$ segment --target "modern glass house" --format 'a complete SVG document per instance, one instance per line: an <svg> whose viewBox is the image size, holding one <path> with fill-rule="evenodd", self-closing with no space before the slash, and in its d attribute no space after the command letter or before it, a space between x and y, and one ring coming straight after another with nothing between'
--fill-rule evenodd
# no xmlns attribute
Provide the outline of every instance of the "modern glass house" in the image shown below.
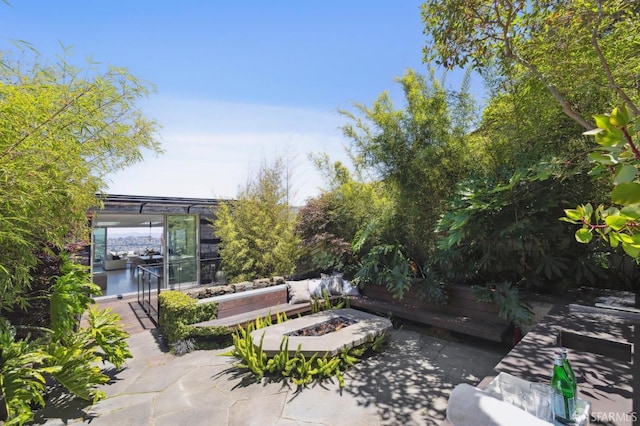
<svg viewBox="0 0 640 426"><path fill-rule="evenodd" d="M89 212L92 230L90 256L90 262L93 281L103 289L103 295L109 296L146 291L174 288L182 288L195 285L213 283L221 263L218 253L219 238L215 237L213 225L215 207L223 200L189 198L116 195L103 195L103 207Z"/></svg>

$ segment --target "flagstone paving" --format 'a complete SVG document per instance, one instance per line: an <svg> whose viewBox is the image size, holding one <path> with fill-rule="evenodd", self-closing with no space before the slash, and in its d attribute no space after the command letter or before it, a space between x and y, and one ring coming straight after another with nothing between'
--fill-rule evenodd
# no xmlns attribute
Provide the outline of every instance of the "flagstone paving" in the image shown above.
<svg viewBox="0 0 640 426"><path fill-rule="evenodd" d="M157 331L144 322L126 326L131 334L129 341L134 358L120 372L110 371L114 381L102 387L108 397L94 406L60 395L52 395L48 406L37 414L36 424L57 425L75 424L108 425L274 425L281 426L304 425L438 425L444 418L447 398L454 386L462 382L477 384L486 376L495 374L493 367L506 355L508 348L490 342L445 340L427 335L421 328L407 327L390 331L390 344L383 352L351 368L345 376L345 389L340 389L336 381L316 383L300 390L294 385L265 381L259 382L233 368L234 359L220 355L229 350L197 351L178 357L167 352ZM125 312L130 301L122 300L110 304Z"/></svg>

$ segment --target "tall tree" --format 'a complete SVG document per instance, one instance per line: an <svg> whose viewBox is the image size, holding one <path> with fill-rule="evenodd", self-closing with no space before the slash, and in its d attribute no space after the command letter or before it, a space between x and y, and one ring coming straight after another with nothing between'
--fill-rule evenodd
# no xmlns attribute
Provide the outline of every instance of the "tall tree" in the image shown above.
<svg viewBox="0 0 640 426"><path fill-rule="evenodd" d="M523 76L507 85L488 101L479 127L467 138L469 155L473 158L474 169L458 183L456 193L449 199L439 223L440 251L432 258L451 279L481 282L509 280L531 289L561 292L577 283L594 285L602 276L603 254L576 245L571 230L556 220L566 202L576 202L586 196L595 202L604 200L603 181L588 175L589 166L586 157L591 142L580 134L581 126L559 111L552 97L535 77Z"/></svg>
<svg viewBox="0 0 640 426"><path fill-rule="evenodd" d="M433 229L441 210L443 199L450 194L460 176L465 174L465 153L463 147L463 134L473 110L468 97L461 96L451 97L432 74L429 80L413 71L409 71L397 80L404 90L406 104L403 109L396 109L387 93L383 93L370 108L356 103L357 113L343 112L353 123L344 127L344 132L352 141L352 155L358 168L368 170L374 177L383 181L396 205L391 234L408 251L408 255L419 262L424 261L433 247ZM451 110L458 100L466 103L464 107L460 106L456 111L467 111L467 113L457 113L458 121L453 120Z"/></svg>
<svg viewBox="0 0 640 426"><path fill-rule="evenodd" d="M593 118L604 106L625 105L627 110L638 113L640 58L640 40L637 36L640 25L640 7L635 0L556 0L550 1L427 0L422 7L426 35L425 60L433 60L449 68L470 63L489 80L494 91L485 113L480 135L474 135L476 144L484 144L509 162L493 161L493 167L499 167L513 178L502 185L512 185L512 180L520 182L519 186L534 189L540 179L554 179L544 183L558 193L547 192L534 204L523 198L519 204L510 201L505 205L519 213L513 224L503 220L503 227L520 228L518 238L522 242L537 240L546 243L556 240L551 247L538 250L537 258L548 264L549 255L566 257L567 273L545 266L531 270L537 274L541 272L555 284L560 276L571 285L578 283L581 275L572 269L582 263L600 275L604 269L613 272L613 267L593 268L596 263L603 265L615 258L615 253L597 253L581 248L570 251L565 232L550 234L556 225L527 230L521 219L536 214L538 225L553 220L560 200L567 202L586 198L595 203L602 203L604 173L592 173L599 181L585 177L587 168L583 156L591 141L579 135L580 129L559 118L559 110L584 129L593 129ZM589 157L602 165L616 174L625 169L616 181L627 184L635 178L626 162L617 161L617 154L629 161L633 158L627 142L622 136L610 137L618 123L611 124L599 114L595 121L605 136L599 139L606 146ZM592 230L607 230L602 211L622 222L616 212L588 207L569 211L567 221L586 222L576 235L579 241L590 239ZM482 208L474 210L478 217L460 224L472 210L464 209L450 213L450 231L460 231L469 226L484 230L493 239L485 215L506 211ZM484 193L495 201L498 191L476 185L476 194ZM555 207L549 218L537 213L536 208L544 204ZM481 238L481 234L470 232L464 243L464 249L474 246L474 235ZM629 240L626 247L628 253L636 254L637 243ZM472 200L465 188L460 200ZM619 243L614 229L612 246ZM571 258L584 251L583 260ZM548 161L552 155L556 157L555 166ZM564 245L568 249L553 253ZM546 91L549 96L541 96L540 90ZM613 156L605 151L612 146ZM528 268L535 262L528 262L524 265Z"/></svg>
<svg viewBox="0 0 640 426"><path fill-rule="evenodd" d="M263 163L255 175L240 192L236 201L220 205L215 212L217 217L215 224L216 232L222 240L221 255L224 260L223 267L229 278L242 281L257 278L291 274L294 270L298 254L298 239L294 234L295 214L289 204L290 183L285 162L280 158L270 165Z"/></svg>
<svg viewBox="0 0 640 426"><path fill-rule="evenodd" d="M565 114L587 129L595 127L589 117L599 111L603 98L615 104L622 102L636 114L640 113L633 103L638 96L637 86L640 69L640 39L636 36L640 31L640 8L636 0L522 0L518 1L498 0L428 0L421 6L427 42L424 52L425 62L435 61L447 67L463 66L468 62L486 75L497 68L500 75L506 78L526 74L539 80L560 106Z"/></svg>

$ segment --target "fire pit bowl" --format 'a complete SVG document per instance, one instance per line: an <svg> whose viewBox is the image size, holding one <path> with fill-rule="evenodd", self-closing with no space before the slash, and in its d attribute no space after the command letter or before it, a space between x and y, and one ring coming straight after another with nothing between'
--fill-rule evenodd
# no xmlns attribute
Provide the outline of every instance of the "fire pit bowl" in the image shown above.
<svg viewBox="0 0 640 426"><path fill-rule="evenodd" d="M262 349L268 356L272 356L280 352L280 346L284 337L288 335L288 348L290 354L294 354L300 345L300 352L306 356L319 355L334 356L344 349L358 346L379 335L392 327L391 321L383 317L352 309L339 309L326 311L294 319L254 331L250 334L254 344L257 348L262 340ZM299 330L313 327L318 324L329 322L338 318L346 319L351 325L342 326L338 330L327 332L321 335L303 336L289 335Z"/></svg>

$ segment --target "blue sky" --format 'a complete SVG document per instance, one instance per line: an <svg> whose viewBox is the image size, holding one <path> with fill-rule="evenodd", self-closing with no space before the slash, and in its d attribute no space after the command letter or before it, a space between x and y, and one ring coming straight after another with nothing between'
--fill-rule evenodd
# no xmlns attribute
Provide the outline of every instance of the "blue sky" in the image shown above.
<svg viewBox="0 0 640 426"><path fill-rule="evenodd" d="M418 0L268 1L150 1L10 0L11 7L0 2L0 50L17 51L11 40L24 40L32 44L47 61L53 62L61 52L60 44L71 47L72 61L82 65L87 57L101 63L125 67L134 75L156 86L157 91L140 104L145 115L156 120L162 127L158 136L166 153L160 156L146 155L144 162L112 175L108 192L119 194L233 198L259 163L279 156L293 158L293 183L296 205L318 193L323 182L307 158L308 153L327 152L332 159L346 161L344 147L349 143L339 128L346 122L336 111L351 108L352 101L370 105L382 91L388 90L400 107L402 98L394 79L410 67L426 73L427 69L420 59L424 39ZM456 74L446 78L455 87L458 80Z"/></svg>

